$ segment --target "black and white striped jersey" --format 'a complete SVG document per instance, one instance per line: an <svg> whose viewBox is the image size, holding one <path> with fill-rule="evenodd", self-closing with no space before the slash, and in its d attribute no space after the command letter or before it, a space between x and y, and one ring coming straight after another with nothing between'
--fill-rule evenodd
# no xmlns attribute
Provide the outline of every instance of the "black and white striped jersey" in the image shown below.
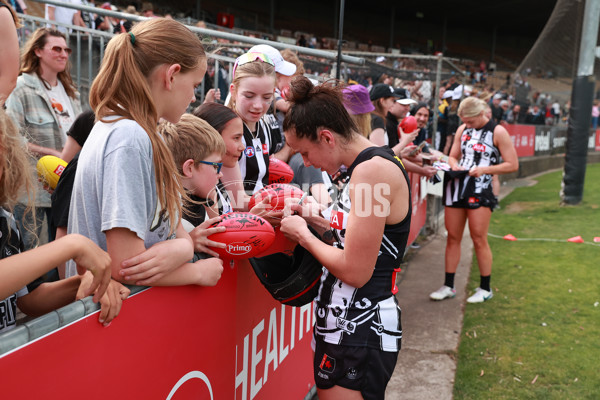
<svg viewBox="0 0 600 400"><path fill-rule="evenodd" d="M500 151L494 144L494 130L497 124L493 120L489 120L488 123L479 129L469 128L464 129L461 138L461 158L458 165L464 168L465 173L461 174L457 173L458 176L452 179L447 179L444 196L444 205L451 206L464 203L467 204L477 201L478 204L481 200L480 197L494 199L492 184L492 175L486 174L476 178L468 175L468 171L474 166L483 167L497 165L500 161ZM454 173L449 175L453 177Z"/></svg>
<svg viewBox="0 0 600 400"><path fill-rule="evenodd" d="M277 147L278 139L280 136L278 123L275 117L271 114L265 114L257 124L256 132L251 132L248 127L244 124L243 138L242 138L245 148L238 163L239 163L245 191L250 195L268 185L269 173L269 155L274 153Z"/></svg>
<svg viewBox="0 0 600 400"><path fill-rule="evenodd" d="M410 228L411 212L410 197L407 199L409 210L405 219L397 224L385 226L378 257L371 279L362 288L356 288L343 282L325 269L321 280L322 284L317 299L315 334L322 336L323 340L330 343L351 346L365 346L386 351L399 351L401 343L402 333L399 307L392 291L395 286L393 271L399 267L405 250ZM328 211L331 229L338 248L344 248L347 222L351 206L349 194L349 188L352 183L351 173L357 164L377 156L390 160L398 167L398 171L389 171L385 173L400 173L408 181L408 177L399 159L392 154L390 150L382 147L371 147L361 152L348 171L350 178L339 194L337 200Z"/></svg>

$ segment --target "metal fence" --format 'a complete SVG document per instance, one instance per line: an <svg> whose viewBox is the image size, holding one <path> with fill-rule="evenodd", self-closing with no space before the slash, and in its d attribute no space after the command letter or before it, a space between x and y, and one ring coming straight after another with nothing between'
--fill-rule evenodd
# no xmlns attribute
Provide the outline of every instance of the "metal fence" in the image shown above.
<svg viewBox="0 0 600 400"><path fill-rule="evenodd" d="M203 101L205 92L211 87L227 87L229 83L231 67L237 56L256 44L267 44L279 49L291 49L298 53L300 59L304 62L310 76L321 80L335 77L337 56L337 51L316 49L293 45L282 41L275 41L239 34L234 30L213 26L213 29L188 26L191 30L199 35L207 51L211 81L204 80L197 94L198 101ZM434 93L442 80L455 73L461 81L465 70L460 64L461 60L441 56L409 55L390 53L363 52L346 50L341 55L341 76L344 81L363 76L375 76L385 73L396 78L397 83L403 82L426 81L431 90L425 97L435 99ZM68 30L68 44L73 48L72 69L73 79L82 96L82 104L87 107L89 88L100 67L105 47L113 34L105 32L47 20L27 15L19 15L24 24L20 35L22 43L38 27L50 24L62 26ZM31 0L41 3L59 7L66 7L101 16L136 22L146 20L146 17L82 5L68 4L55 0ZM388 59L387 63L376 62L381 57ZM181 19L183 23L189 23L190 19ZM224 85L219 79L227 80Z"/></svg>

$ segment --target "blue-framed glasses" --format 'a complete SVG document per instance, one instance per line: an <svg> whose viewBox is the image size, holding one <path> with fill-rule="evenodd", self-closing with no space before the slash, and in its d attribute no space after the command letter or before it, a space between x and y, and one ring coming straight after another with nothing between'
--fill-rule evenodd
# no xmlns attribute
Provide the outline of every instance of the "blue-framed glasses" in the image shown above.
<svg viewBox="0 0 600 400"><path fill-rule="evenodd" d="M216 162L202 161L198 161L198 163L200 163L213 166L217 174L220 173L223 163L221 162Z"/></svg>

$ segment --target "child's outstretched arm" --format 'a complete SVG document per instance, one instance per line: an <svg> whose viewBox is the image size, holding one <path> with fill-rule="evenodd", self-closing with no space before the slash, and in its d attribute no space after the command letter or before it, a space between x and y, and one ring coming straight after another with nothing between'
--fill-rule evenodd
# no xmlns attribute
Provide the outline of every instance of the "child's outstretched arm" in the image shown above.
<svg viewBox="0 0 600 400"><path fill-rule="evenodd" d="M0 260L0 298L5 298L38 277L67 260L73 259L79 268L83 268L89 270L93 276L92 282L85 292L87 296L95 291L94 302L98 301L106 291L110 280L110 265L111 261L109 255L86 237L76 234L71 234L64 237L34 249Z"/></svg>
<svg viewBox="0 0 600 400"><path fill-rule="evenodd" d="M117 272L122 281L139 285L162 286L176 286L185 285L214 286L220 277L223 270L223 261L218 258L211 258L198 261L194 263L189 263L194 253L180 252L182 243L191 243L190 237L179 223L176 239L160 242L138 255L125 260L120 263L121 269ZM170 267L178 262L177 267L166 272L166 267ZM181 244L176 244L176 240L182 240ZM177 258L175 252L179 252ZM110 250L110 241L108 244Z"/></svg>
<svg viewBox="0 0 600 400"><path fill-rule="evenodd" d="M201 275L196 265L188 262L193 258L193 244L191 239L180 223L176 231L176 238L157 243L146 250L143 242L135 233L124 228L115 228L106 232L108 251L113 260L112 267L113 279L129 284L156 286L174 286L194 284L202 285Z"/></svg>

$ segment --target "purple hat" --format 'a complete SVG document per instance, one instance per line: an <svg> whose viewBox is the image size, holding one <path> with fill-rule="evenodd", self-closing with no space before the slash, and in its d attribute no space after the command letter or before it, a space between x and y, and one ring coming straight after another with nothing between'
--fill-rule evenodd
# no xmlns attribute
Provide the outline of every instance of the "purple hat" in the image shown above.
<svg viewBox="0 0 600 400"><path fill-rule="evenodd" d="M345 107L351 115L355 115L369 113L375 110L375 108L372 103L369 96L369 92L366 87L358 84L348 86L343 89L344 103Z"/></svg>

